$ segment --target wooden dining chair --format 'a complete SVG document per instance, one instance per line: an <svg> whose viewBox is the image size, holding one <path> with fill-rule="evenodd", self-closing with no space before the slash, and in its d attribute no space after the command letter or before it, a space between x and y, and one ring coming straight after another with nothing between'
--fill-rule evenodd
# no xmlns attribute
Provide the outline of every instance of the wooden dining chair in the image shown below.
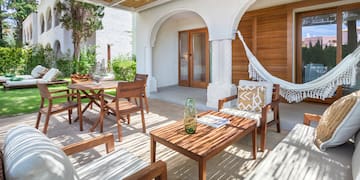
<svg viewBox="0 0 360 180"><path fill-rule="evenodd" d="M146 84L148 76L147 74L136 74L134 80L135 81L142 81L146 82L144 84L143 94L142 96L144 100L146 111L148 114L149 112L149 108L148 101L146 93Z"/></svg>
<svg viewBox="0 0 360 180"><path fill-rule="evenodd" d="M37 86L40 92L41 100L40 108L38 114L36 123L35 128L39 128L41 117L42 114L46 114L46 118L43 130L43 133L46 134L50 118L51 115L62 112L67 110L68 114L69 124L71 124L71 118L72 110L73 108L77 108L78 106L77 102L74 102L69 99L74 95L70 93L68 89L52 91L49 91L47 84L44 84L38 83ZM53 104L53 100L57 99L66 98L67 100L68 101L58 104ZM48 101L48 106L46 107L44 106L45 102L45 99L49 100Z"/></svg>
<svg viewBox="0 0 360 180"><path fill-rule="evenodd" d="M142 102L143 97L144 81L138 80L137 81L131 82L119 82L116 91L116 95L114 100L112 101L108 101L110 102L105 105L106 112L108 109L116 115L116 120L118 128L118 135L119 141L121 141L122 133L121 124L121 120L125 120L124 115L126 115L128 123L130 122L130 114L133 113L140 111L141 113L142 126L142 130L145 134L146 128L144 115L143 104L143 100ZM103 94L101 97L103 102L105 96L106 97L110 98L113 96L108 96L107 94ZM130 100L128 100L132 98L135 98L139 100L139 103L136 103Z"/></svg>

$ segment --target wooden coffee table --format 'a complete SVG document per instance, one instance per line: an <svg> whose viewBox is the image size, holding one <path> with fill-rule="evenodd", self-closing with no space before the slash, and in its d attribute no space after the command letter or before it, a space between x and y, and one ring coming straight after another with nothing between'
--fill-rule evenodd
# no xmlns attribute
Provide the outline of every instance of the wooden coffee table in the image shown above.
<svg viewBox="0 0 360 180"><path fill-rule="evenodd" d="M197 125L196 133L191 135L186 133L184 129L184 125L182 120L160 128L150 132L151 138L151 162L154 163L156 159L156 142L160 143L198 162L199 164L199 179L202 180L206 179L206 161L221 152L227 147L252 132L253 154L253 158L256 159L256 153L257 149L256 142L256 138L257 130L256 121L248 119L212 111L209 111L199 114L199 117L206 115L214 115L230 119L230 124L228 124L219 128L215 128L199 123Z"/></svg>

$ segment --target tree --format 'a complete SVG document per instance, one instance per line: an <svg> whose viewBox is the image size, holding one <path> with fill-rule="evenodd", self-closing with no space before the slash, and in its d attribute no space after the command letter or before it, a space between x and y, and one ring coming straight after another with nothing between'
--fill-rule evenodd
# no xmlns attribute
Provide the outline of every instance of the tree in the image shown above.
<svg viewBox="0 0 360 180"><path fill-rule="evenodd" d="M63 2L59 2L57 6L57 10L59 10L62 15L60 18L61 26L68 30L72 30L72 34L73 42L74 52L73 56L75 60L79 61L80 50L80 46L82 42L87 40L87 38L91 37L95 31L103 28L102 23L102 19L104 15L104 7L91 4L83 2L72 0L66 0Z"/></svg>
<svg viewBox="0 0 360 180"><path fill-rule="evenodd" d="M11 18L16 22L15 37L17 46L22 46L23 29L22 24L25 19L32 13L36 11L37 7L37 1L35 0L8 0L9 8L10 9L14 11L10 14Z"/></svg>

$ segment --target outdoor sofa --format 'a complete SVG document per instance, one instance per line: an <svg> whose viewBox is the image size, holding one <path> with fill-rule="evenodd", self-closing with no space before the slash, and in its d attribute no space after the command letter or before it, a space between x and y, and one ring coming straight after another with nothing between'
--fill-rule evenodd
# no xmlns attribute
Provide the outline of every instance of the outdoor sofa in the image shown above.
<svg viewBox="0 0 360 180"><path fill-rule="evenodd" d="M2 151L0 151L0 158L2 162L0 165L0 179L16 179L39 180L75 180L80 179L93 180L107 180L114 179L118 180L122 179L131 180L139 179L144 180L149 180L154 178L162 180L167 180L166 162L158 161L150 165L126 150L122 149L114 151L114 138L112 134L103 135L77 143L68 145L62 148L56 145L40 131L32 127L25 125L20 125L10 130L6 135ZM106 151L108 154L104 155L76 168L76 170L67 155L78 153L102 144L106 145ZM88 152L84 152L84 158L90 156Z"/></svg>
<svg viewBox="0 0 360 180"><path fill-rule="evenodd" d="M16 81L8 80L4 83L3 84L4 89L16 88L20 88L35 87L37 83L41 83L50 85L53 84L67 84L68 82L64 80L57 80L57 78L60 72L59 70L55 68L51 68L50 70L46 71L47 72L43 75L39 76L33 76L33 72L31 76L35 78L29 79L25 79Z"/></svg>
<svg viewBox="0 0 360 180"><path fill-rule="evenodd" d="M260 163L245 179L248 180L303 180L352 180L360 180L360 93L359 91L343 97L335 102L326 110L322 116L308 113L304 113L304 124L297 124L290 132ZM310 126L310 121L319 121L317 127ZM318 137L327 132L326 137ZM351 142L350 138L354 138L354 142ZM346 114L344 109L348 109Z"/></svg>

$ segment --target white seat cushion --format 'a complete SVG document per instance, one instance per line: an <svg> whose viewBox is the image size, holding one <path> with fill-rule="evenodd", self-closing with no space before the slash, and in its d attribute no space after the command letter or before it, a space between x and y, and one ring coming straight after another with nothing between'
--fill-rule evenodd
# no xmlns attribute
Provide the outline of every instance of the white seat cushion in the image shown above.
<svg viewBox="0 0 360 180"><path fill-rule="evenodd" d="M14 81L6 81L5 85L6 84L8 86L21 86L32 85L36 85L38 83L47 83L48 81L41 79L26 79L28 80Z"/></svg>
<svg viewBox="0 0 360 180"><path fill-rule="evenodd" d="M254 120L257 122L257 127L259 127L261 122L260 121L261 116L261 112L257 112L243 111L236 108L224 108L220 110L220 112L236 116L241 117L243 117ZM274 112L271 110L270 109L267 113L267 122L274 120Z"/></svg>
<svg viewBox="0 0 360 180"><path fill-rule="evenodd" d="M34 79L34 77L30 75L16 75L16 77L22 78L24 80L30 79ZM0 76L0 81L7 81L11 79L11 77Z"/></svg>
<svg viewBox="0 0 360 180"><path fill-rule="evenodd" d="M129 152L123 149L121 149L116 151L109 154L105 155L86 164L78 168L77 172L80 178L86 180L92 180L90 179L96 180L100 179L105 180L115 180L122 179L140 170L149 164L143 161Z"/></svg>
<svg viewBox="0 0 360 180"><path fill-rule="evenodd" d="M285 138L257 165L257 167L246 176L245 180L352 180L351 169L351 159L353 151L353 145L349 143L333 148L330 148L325 152L320 151L313 142L314 136L314 128L300 124L297 124Z"/></svg>
<svg viewBox="0 0 360 180"><path fill-rule="evenodd" d="M69 159L61 149L51 142L51 140L38 130L32 127L25 125L21 125L9 130L5 138L4 145L4 164L6 179L16 179L39 180L62 180L66 179L68 180L79 179L73 166Z"/></svg>
<svg viewBox="0 0 360 180"><path fill-rule="evenodd" d="M43 80L50 81L55 81L60 71L58 69L52 68L42 77Z"/></svg>
<svg viewBox="0 0 360 180"><path fill-rule="evenodd" d="M352 159L352 175L354 180L360 180L360 131L358 132L357 133L355 139L355 150Z"/></svg>
<svg viewBox="0 0 360 180"><path fill-rule="evenodd" d="M31 72L31 76L34 78L40 78L46 73L48 69L40 65L37 65Z"/></svg>

